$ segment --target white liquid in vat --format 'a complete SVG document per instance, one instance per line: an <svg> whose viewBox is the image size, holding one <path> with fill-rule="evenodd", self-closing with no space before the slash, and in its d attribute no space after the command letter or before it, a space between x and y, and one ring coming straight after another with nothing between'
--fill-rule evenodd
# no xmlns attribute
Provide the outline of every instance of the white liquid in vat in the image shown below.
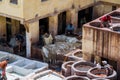
<svg viewBox="0 0 120 80"><path fill-rule="evenodd" d="M46 75L36 80L61 80L63 79L59 77L54 75L55 74L48 74L50 75Z"/></svg>

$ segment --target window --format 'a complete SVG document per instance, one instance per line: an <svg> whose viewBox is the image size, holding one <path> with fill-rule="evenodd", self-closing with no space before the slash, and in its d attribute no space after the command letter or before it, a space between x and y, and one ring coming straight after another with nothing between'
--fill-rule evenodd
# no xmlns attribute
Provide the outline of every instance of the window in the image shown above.
<svg viewBox="0 0 120 80"><path fill-rule="evenodd" d="M46 0L41 0L41 2L48 1Z"/></svg>
<svg viewBox="0 0 120 80"><path fill-rule="evenodd" d="M8 18L7 16L6 21L7 22L11 22L11 18Z"/></svg>
<svg viewBox="0 0 120 80"><path fill-rule="evenodd" d="M116 10L118 8L116 6L112 6L112 10Z"/></svg>
<svg viewBox="0 0 120 80"><path fill-rule="evenodd" d="M17 4L18 4L18 0L10 0L10 3Z"/></svg>

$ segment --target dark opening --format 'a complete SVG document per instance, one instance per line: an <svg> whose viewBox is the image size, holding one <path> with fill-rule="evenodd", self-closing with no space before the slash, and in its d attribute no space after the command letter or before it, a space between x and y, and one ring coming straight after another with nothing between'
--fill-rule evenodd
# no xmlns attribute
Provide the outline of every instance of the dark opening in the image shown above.
<svg viewBox="0 0 120 80"><path fill-rule="evenodd" d="M20 24L19 30L19 34L17 35L21 35L21 36L23 40L22 42L21 40L20 53L17 54L24 57L26 57L26 30L24 26L25 25Z"/></svg>
<svg viewBox="0 0 120 80"><path fill-rule="evenodd" d="M10 3L17 4L18 4L18 0L10 0Z"/></svg>
<svg viewBox="0 0 120 80"><path fill-rule="evenodd" d="M110 14L111 16L120 18L120 12L114 12Z"/></svg>
<svg viewBox="0 0 120 80"><path fill-rule="evenodd" d="M66 25L66 12L64 12L58 15L58 34L64 34L65 33Z"/></svg>
<svg viewBox="0 0 120 80"><path fill-rule="evenodd" d="M102 57L101 60L104 61L104 60L108 62L108 64L112 65L115 70L117 70L117 61L112 60L105 58Z"/></svg>
<svg viewBox="0 0 120 80"><path fill-rule="evenodd" d="M101 25L101 23L99 22L93 22L89 23L90 25L96 27L100 27Z"/></svg>
<svg viewBox="0 0 120 80"><path fill-rule="evenodd" d="M40 29L39 33L40 31L40 35L42 35L49 32L49 18L42 18L44 19L40 19L39 22L39 31Z"/></svg>
<svg viewBox="0 0 120 80"><path fill-rule="evenodd" d="M82 28L82 25L86 23L87 22L88 22L92 20L93 8L94 7L90 7L86 9L84 9L78 12L78 28Z"/></svg>
<svg viewBox="0 0 120 80"><path fill-rule="evenodd" d="M25 34L25 29L24 25L20 24L20 29L19 27L20 30L19 31L20 33L24 32Z"/></svg>
<svg viewBox="0 0 120 80"><path fill-rule="evenodd" d="M116 6L112 6L112 10L116 10L118 8Z"/></svg>
<svg viewBox="0 0 120 80"><path fill-rule="evenodd" d="M6 31L7 41L9 42L11 38L12 34L12 26L11 19L10 18L6 18Z"/></svg>
<svg viewBox="0 0 120 80"><path fill-rule="evenodd" d="M115 26L117 27L113 27L113 31L120 32L120 26Z"/></svg>
<svg viewBox="0 0 120 80"><path fill-rule="evenodd" d="M11 18L6 18L6 22L11 22Z"/></svg>
<svg viewBox="0 0 120 80"><path fill-rule="evenodd" d="M113 66L114 70L117 72L117 61L111 60L106 58L107 58L101 57L101 61L104 61L104 60L108 62L108 64L110 64L111 66ZM119 77L118 73L117 73L117 79ZM118 80L118 79L117 80Z"/></svg>

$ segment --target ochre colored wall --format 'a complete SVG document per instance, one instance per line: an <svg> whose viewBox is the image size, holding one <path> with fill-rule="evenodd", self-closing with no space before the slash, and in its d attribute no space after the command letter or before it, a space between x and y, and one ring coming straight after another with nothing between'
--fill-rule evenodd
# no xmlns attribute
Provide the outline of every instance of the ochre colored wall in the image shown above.
<svg viewBox="0 0 120 80"><path fill-rule="evenodd" d="M19 25L20 22L16 20L12 19L11 22L12 23L9 22L8 24L11 24L12 34L13 35L19 32L20 23ZM6 24L6 18L1 16L0 17L0 36L3 36L1 35L6 34L6 26L7 22Z"/></svg>
<svg viewBox="0 0 120 80"><path fill-rule="evenodd" d="M15 4L10 3L9 0L2 0L0 3L0 16L3 13L8 15L17 17L21 18L25 18L25 20L26 20L30 19L35 18L36 14L38 14L38 16L43 16L49 14L53 14L55 9L59 12L65 11L66 10L72 8L72 5L75 5L73 6L77 9L75 10L79 10L79 9L87 6L94 3L94 1L103 1L111 3L120 4L120 0L49 0L42 2L40 1L42 0L18 0L18 4L17 5ZM106 10L109 9L108 7ZM6 16L5 14L4 16Z"/></svg>
<svg viewBox="0 0 120 80"><path fill-rule="evenodd" d="M29 20L27 19L35 18L35 15L38 14L38 16L42 16L52 13L54 13L54 9L56 9L58 11L64 10L64 9L72 7L71 6L71 4L73 0L51 0L53 1L50 0L42 2L39 0L24 0L24 15L25 19ZM30 5L34 5L34 7L32 6Z"/></svg>
<svg viewBox="0 0 120 80"><path fill-rule="evenodd" d="M75 6L79 9L87 6L94 3L94 0L74 0L74 2Z"/></svg>
<svg viewBox="0 0 120 80"><path fill-rule="evenodd" d="M94 8L94 18L97 18L107 13L112 11L112 7L113 6L109 5L99 4L101 5L96 5Z"/></svg>
<svg viewBox="0 0 120 80"><path fill-rule="evenodd" d="M100 1L110 2L111 3L120 4L120 0L102 0Z"/></svg>
<svg viewBox="0 0 120 80"><path fill-rule="evenodd" d="M12 35L19 33L20 23L19 21L12 19Z"/></svg>
<svg viewBox="0 0 120 80"><path fill-rule="evenodd" d="M119 42L120 38L120 34L106 29L107 30L99 28L91 27L87 25L85 25L83 29L83 40L82 38L83 43L82 46L82 50L85 55L89 54L90 56L90 54L95 55L106 58L112 60L118 61L120 57L120 45L119 47L120 41Z"/></svg>
<svg viewBox="0 0 120 80"><path fill-rule="evenodd" d="M6 34L6 18L1 16L0 17L0 36L3 36L1 35Z"/></svg>
<svg viewBox="0 0 120 80"><path fill-rule="evenodd" d="M0 1L0 15L2 15L3 17L3 13L5 17L7 15L11 15L8 17L12 16L19 17L19 18L23 18L23 7L22 3L23 5L23 0L18 0L18 4L17 5L15 4L10 3L9 0L4 0Z"/></svg>
<svg viewBox="0 0 120 80"><path fill-rule="evenodd" d="M31 39L32 43L34 43L38 41L39 39L39 21L36 21L36 22L29 24L29 28Z"/></svg>
<svg viewBox="0 0 120 80"><path fill-rule="evenodd" d="M42 2L39 0L24 0L24 16L26 20L33 18L35 18L35 17L37 13L39 17L42 16L44 16L48 14L53 14L55 9L58 13L71 9L72 7L73 4L76 9L77 11L79 8L78 6L80 5L80 9L82 7L84 7L88 5L93 3L93 0L51 0L53 1L50 0ZM30 5L34 5L34 7L32 6Z"/></svg>

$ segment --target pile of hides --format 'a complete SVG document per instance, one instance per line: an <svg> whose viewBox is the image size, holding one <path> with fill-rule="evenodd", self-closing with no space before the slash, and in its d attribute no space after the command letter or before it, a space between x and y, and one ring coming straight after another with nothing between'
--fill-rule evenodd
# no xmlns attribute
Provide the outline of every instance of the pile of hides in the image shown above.
<svg viewBox="0 0 120 80"><path fill-rule="evenodd" d="M59 35L55 36L56 43L57 42L64 42L71 43L75 43L79 41L78 39L74 37L70 37L63 35Z"/></svg>
<svg viewBox="0 0 120 80"><path fill-rule="evenodd" d="M54 64L58 62L59 61L63 61L64 59L64 55L75 49L77 49L80 45L81 47L81 43L78 43L78 40L74 37L67 37L63 35L59 36L57 36L55 37L56 41L55 44L46 45L43 47L42 48L43 54L43 58L45 62L50 62L48 63Z"/></svg>

